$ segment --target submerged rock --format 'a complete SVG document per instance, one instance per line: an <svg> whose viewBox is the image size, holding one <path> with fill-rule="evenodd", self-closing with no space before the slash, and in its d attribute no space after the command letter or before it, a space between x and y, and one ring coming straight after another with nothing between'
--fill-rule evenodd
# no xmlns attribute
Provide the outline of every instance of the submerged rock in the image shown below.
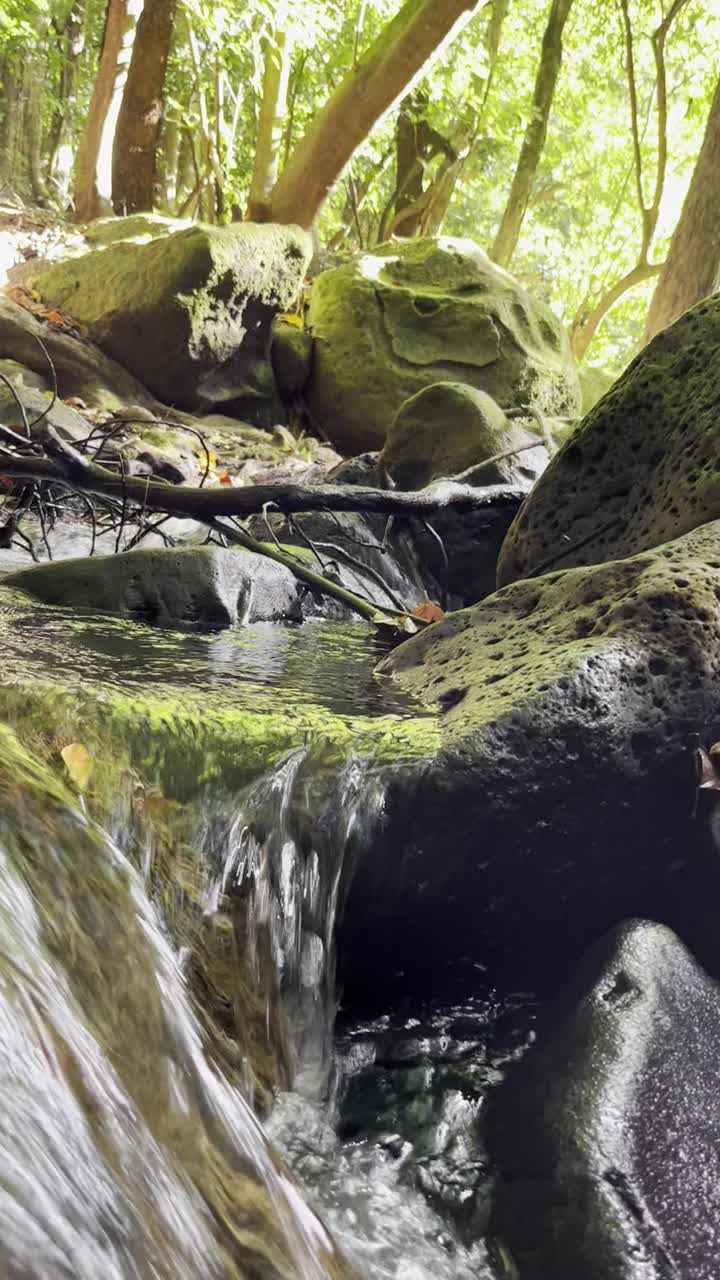
<svg viewBox="0 0 720 1280"><path fill-rule="evenodd" d="M103 350L133 372L160 398L189 410L231 403L238 414L251 420L271 423L277 419L277 398L269 359L270 327L274 314L290 305L300 288L312 249L310 238L298 228L243 223L224 227L196 225L138 244L120 241L81 257L57 263L39 276L35 285L43 298L89 327L91 335Z"/></svg>
<svg viewBox="0 0 720 1280"><path fill-rule="evenodd" d="M718 517L720 474L717 401L720 396L720 296L714 296L692 309L652 340L598 404L552 462L511 527L498 564L499 586L529 574L550 557L559 557L563 568L631 555L660 544Z"/></svg>
<svg viewBox="0 0 720 1280"><path fill-rule="evenodd" d="M717 1068L720 1039L720 990L667 927L634 921L607 936L588 954L539 1042L492 1097L492 1150L500 1168L491 1227L523 1280L716 1280L718 1264L720 1109Z"/></svg>
<svg viewBox="0 0 720 1280"><path fill-rule="evenodd" d="M575 414L579 406L579 385L565 330L547 306L525 292L510 275L493 264L473 241L444 238L389 242L315 278L307 321L316 345L306 400L317 423L333 444L346 454L381 447L401 404L423 388L441 381L462 382L488 393L505 409L531 403L550 415Z"/></svg>
<svg viewBox="0 0 720 1280"><path fill-rule="evenodd" d="M359 860L349 891L345 925L347 950L366 947L369 928L375 941L369 966L436 965L443 954L509 960L526 974L573 954L614 922L629 915L679 911L688 889L698 824L692 822L693 774L688 735L717 732L720 709L720 523L716 522L662 547L625 561L556 573L504 589L473 608L450 615L402 645L379 665L403 690L439 707L443 747L424 764L398 768L388 780L386 836Z"/></svg>
<svg viewBox="0 0 720 1280"><path fill-rule="evenodd" d="M142 549L111 556L94 556L47 563L9 575L4 581L47 603L76 607L88 612L102 611L129 615L138 620L168 627L221 628L254 621L299 621L303 615L301 587L290 571L282 565L248 551L208 546L176 549Z"/></svg>
<svg viewBox="0 0 720 1280"><path fill-rule="evenodd" d="M462 383L439 382L421 390L402 405L390 426L380 458L381 463L397 487L408 490L423 488L434 480L453 476L475 467L478 484L504 483L530 486L548 463L546 446L515 422L511 422L493 399L485 393ZM482 466L484 459L532 444L536 447ZM475 483L475 474L467 482Z"/></svg>

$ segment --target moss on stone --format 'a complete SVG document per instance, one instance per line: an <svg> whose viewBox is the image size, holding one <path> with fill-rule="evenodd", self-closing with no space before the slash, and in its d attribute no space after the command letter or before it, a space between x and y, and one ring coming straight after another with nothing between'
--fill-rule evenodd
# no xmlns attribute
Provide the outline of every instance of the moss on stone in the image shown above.
<svg viewBox="0 0 720 1280"><path fill-rule="evenodd" d="M310 408L331 441L348 452L381 446L395 414L405 400L430 384L445 381L463 382L489 394L505 409L529 402L551 415L575 414L580 404L577 374L563 326L543 303L527 294L507 273L495 267L472 241L445 238L386 244L341 267L322 273L313 283L308 320L315 342L315 356L307 394Z"/></svg>

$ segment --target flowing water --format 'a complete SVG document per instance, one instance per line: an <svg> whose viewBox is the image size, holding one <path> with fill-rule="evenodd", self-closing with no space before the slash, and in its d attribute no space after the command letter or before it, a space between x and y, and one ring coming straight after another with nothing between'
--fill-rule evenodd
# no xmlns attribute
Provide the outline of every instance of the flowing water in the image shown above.
<svg viewBox="0 0 720 1280"><path fill-rule="evenodd" d="M480 1280L491 1275L483 1241L492 1174L481 1137L487 1095L532 1034L533 1000L522 992L501 998L484 986L482 971L464 971L452 1000L402 999L388 986L371 1015L343 1009L335 978L334 928L353 860L371 840L383 813L382 762L389 754L421 749L434 738L435 720L373 673L381 649L362 626L320 623L298 629L263 626L211 636L169 634L110 618L79 619L66 610L30 607L18 595L0 591L5 716L50 759L50 768L32 759L4 729L0 746L0 1248L2 1273L12 1277L239 1277L311 1280L358 1276L385 1280ZM81 737L98 757L88 799L71 800L58 779L57 750L66 735ZM49 749L42 709L63 727Z"/></svg>

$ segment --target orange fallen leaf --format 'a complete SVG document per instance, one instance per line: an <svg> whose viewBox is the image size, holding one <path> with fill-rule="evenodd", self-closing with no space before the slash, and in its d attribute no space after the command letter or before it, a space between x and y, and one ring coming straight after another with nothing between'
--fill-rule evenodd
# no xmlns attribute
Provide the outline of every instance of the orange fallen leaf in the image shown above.
<svg viewBox="0 0 720 1280"><path fill-rule="evenodd" d="M435 603L427 599L411 611L411 617L417 618L423 621L430 623L442 620L445 616L444 611Z"/></svg>
<svg viewBox="0 0 720 1280"><path fill-rule="evenodd" d="M232 477L227 470L217 471L216 474L219 484L226 486L232 486L233 482Z"/></svg>
<svg viewBox="0 0 720 1280"><path fill-rule="evenodd" d="M46 313L45 318L49 323L55 326L62 327L65 325L65 318L62 313L56 310L51 310Z"/></svg>

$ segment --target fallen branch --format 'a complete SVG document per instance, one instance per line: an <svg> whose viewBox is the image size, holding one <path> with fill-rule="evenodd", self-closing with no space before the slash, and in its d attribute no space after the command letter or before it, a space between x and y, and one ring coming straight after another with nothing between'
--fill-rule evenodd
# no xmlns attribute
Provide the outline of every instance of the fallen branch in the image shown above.
<svg viewBox="0 0 720 1280"><path fill-rule="evenodd" d="M181 486L129 476L123 477L92 462L71 476L59 461L34 456L2 455L0 459L0 475L44 483L62 483L78 491L125 499L152 510L180 517L190 517L206 523L219 517L246 517L261 513L267 505L284 514L318 511L326 511L425 517L443 511L462 513L508 509L516 510L526 493L510 486L495 485L478 488L447 480L438 481L419 491L388 490L346 485L307 486L298 484L208 488Z"/></svg>

